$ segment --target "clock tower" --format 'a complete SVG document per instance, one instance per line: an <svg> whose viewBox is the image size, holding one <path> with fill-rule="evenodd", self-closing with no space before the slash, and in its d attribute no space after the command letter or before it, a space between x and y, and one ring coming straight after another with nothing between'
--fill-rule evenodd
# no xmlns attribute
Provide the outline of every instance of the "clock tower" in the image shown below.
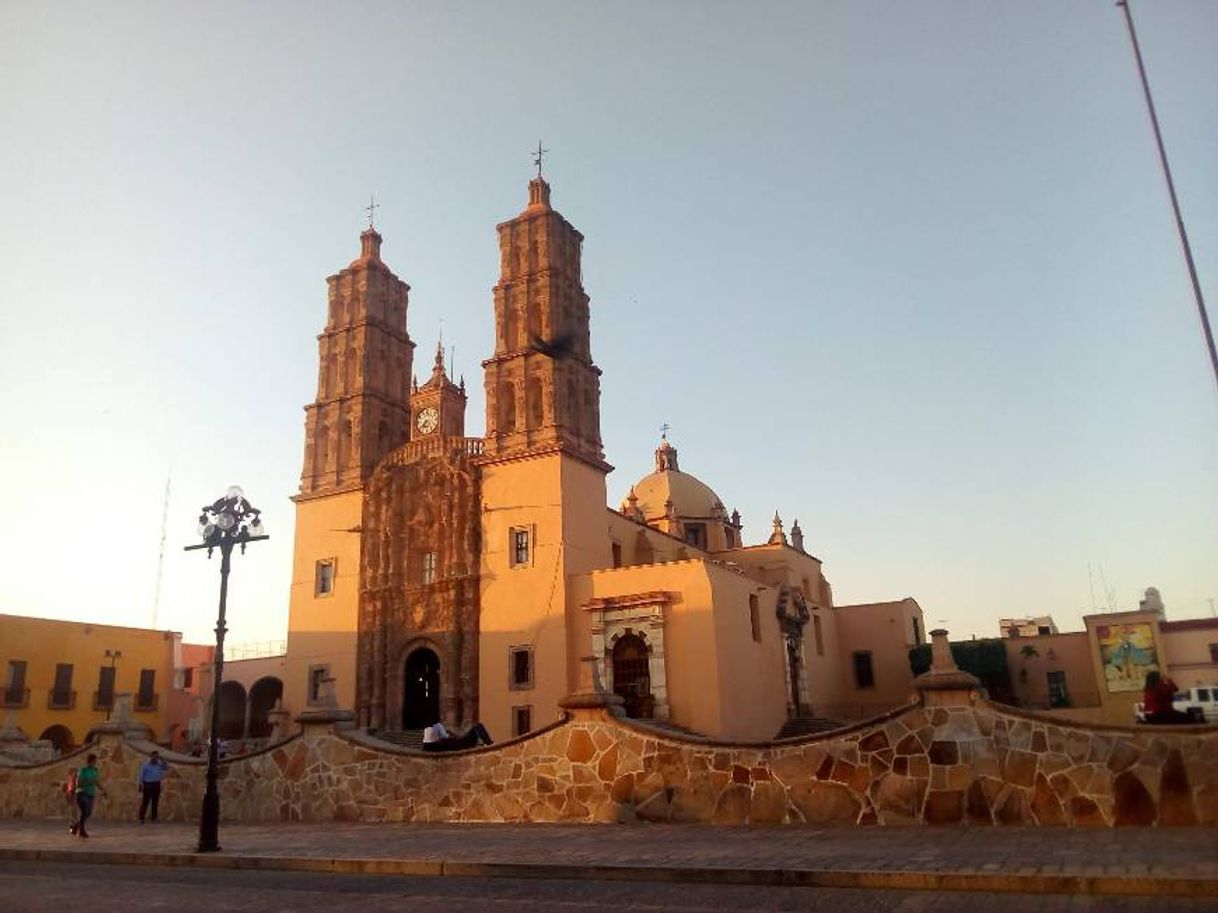
<svg viewBox="0 0 1218 913"><path fill-rule="evenodd" d="M437 346L431 377L421 387L415 378L412 384L410 399L410 435L412 440L418 440L434 435L445 437L463 437L465 410L467 402L464 379L455 385L446 375L442 340Z"/></svg>

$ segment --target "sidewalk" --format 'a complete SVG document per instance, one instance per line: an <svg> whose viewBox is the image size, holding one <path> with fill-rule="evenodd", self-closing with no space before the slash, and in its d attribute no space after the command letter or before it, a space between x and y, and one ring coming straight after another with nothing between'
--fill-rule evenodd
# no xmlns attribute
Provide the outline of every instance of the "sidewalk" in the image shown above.
<svg viewBox="0 0 1218 913"><path fill-rule="evenodd" d="M1114 829L1020 828L761 828L661 825L326 824L222 825L222 854L196 854L197 824L163 823L144 825L98 820L88 841L70 837L63 822L52 820L0 820L0 859L391 874L597 879L847 887L1218 897L1218 831L1210 828Z"/></svg>

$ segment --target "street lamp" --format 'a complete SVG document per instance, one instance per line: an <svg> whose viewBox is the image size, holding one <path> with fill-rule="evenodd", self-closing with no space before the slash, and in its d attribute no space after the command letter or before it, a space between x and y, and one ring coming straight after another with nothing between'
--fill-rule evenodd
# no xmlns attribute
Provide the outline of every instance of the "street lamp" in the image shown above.
<svg viewBox="0 0 1218 913"><path fill-rule="evenodd" d="M218 833L220 802L217 784L218 768L219 689L222 678L227 589L231 552L238 544L243 554L248 542L268 539L260 519L260 512L247 501L241 488L233 485L219 500L202 508L198 529L203 541L199 545L187 546L185 550L207 549L209 559L214 549L219 549L222 557L220 569L221 577L212 688L212 706L205 793L203 801L198 848L199 852L219 852Z"/></svg>
<svg viewBox="0 0 1218 913"><path fill-rule="evenodd" d="M109 693L106 705L106 722L110 721L115 698L116 680L116 673L114 672L117 660L122 656L121 650L115 650L105 649L104 654L105 658L109 659L111 672Z"/></svg>

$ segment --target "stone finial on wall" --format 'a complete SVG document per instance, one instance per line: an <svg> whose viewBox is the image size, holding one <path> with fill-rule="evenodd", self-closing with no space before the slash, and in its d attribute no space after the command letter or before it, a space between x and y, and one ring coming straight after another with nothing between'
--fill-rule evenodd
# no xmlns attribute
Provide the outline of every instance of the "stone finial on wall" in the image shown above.
<svg viewBox="0 0 1218 913"><path fill-rule="evenodd" d="M268 738L269 742L273 743L286 740L290 736L289 729L290 713L282 707L282 699L277 699L275 705L267 714L270 727L270 732Z"/></svg>
<svg viewBox="0 0 1218 913"><path fill-rule="evenodd" d="M570 711L585 711L612 712L612 708L619 707L625 703L620 696L605 691L599 674L598 659L594 654L581 657L578 691L559 700L559 705L562 709Z"/></svg>
<svg viewBox="0 0 1218 913"><path fill-rule="evenodd" d="M936 629L930 632L932 657L931 666L927 672L915 678L913 684L914 689L921 694L923 703L927 705L966 705L972 702L974 695L981 687L981 682L977 677L958 668L952 656L947 629Z"/></svg>

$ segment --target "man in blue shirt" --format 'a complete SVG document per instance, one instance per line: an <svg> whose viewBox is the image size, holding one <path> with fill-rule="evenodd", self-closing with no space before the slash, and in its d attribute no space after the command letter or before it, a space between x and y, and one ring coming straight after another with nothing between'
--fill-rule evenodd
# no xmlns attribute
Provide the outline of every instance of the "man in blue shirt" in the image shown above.
<svg viewBox="0 0 1218 913"><path fill-rule="evenodd" d="M144 823L146 814L150 806L151 812L151 822L157 822L159 801L161 789L161 783L168 768L167 762L160 756L159 751L154 750L148 760L142 763L139 770L139 777L138 788L142 795L139 813L140 824Z"/></svg>

